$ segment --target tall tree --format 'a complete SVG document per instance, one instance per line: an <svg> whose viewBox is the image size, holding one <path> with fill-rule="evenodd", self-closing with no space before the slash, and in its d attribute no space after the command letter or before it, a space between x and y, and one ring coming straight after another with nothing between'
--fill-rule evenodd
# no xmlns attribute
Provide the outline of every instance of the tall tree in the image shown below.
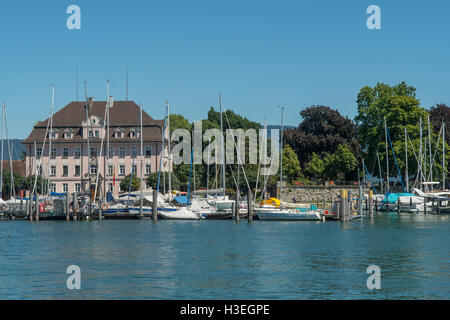
<svg viewBox="0 0 450 320"><path fill-rule="evenodd" d="M300 112L301 117L303 119L298 128L294 129L287 129L284 134L284 141L291 146L296 153L302 166L305 167L307 163L311 160L314 153L322 157L328 154L336 152L340 145L347 145L356 157L359 159L361 154L359 143L357 139L357 132L356 127L352 120L343 116L336 110L334 110L327 106L320 106L312 106Z"/></svg>
<svg viewBox="0 0 450 320"><path fill-rule="evenodd" d="M302 175L299 161L297 156L292 148L288 145L286 145L283 149L283 176L286 176L289 183L293 182L297 179L302 177Z"/></svg>
<svg viewBox="0 0 450 320"><path fill-rule="evenodd" d="M397 164L403 176L405 164L404 159L404 129L406 128L414 147L417 152L420 142L418 139L420 130L419 125L421 117L425 126L428 114L426 110L420 106L420 102L416 97L416 89L403 82L397 85L393 86L382 83L378 83L373 87L366 86L361 89L357 97L358 113L355 119L358 126L359 140L364 151L366 162L369 167L375 167L376 155L378 151L383 164L384 176L386 171L384 160L386 156L386 152L384 120L386 118L390 140L392 143L396 157L394 161L389 139L388 140L388 150L391 161L388 168L390 175L398 175ZM411 171L417 169L417 163L413 157L409 157L409 167Z"/></svg>
<svg viewBox="0 0 450 320"><path fill-rule="evenodd" d="M430 117L430 121L434 128L435 132L439 132L441 128L443 122L445 122L447 127L450 122L450 107L443 103L431 107L429 111ZM446 142L448 142L450 138L450 128L446 127Z"/></svg>

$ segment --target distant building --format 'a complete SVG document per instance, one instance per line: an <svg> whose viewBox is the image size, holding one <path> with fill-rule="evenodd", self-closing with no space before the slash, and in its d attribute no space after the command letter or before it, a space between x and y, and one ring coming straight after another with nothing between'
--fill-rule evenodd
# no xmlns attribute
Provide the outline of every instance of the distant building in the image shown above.
<svg viewBox="0 0 450 320"><path fill-rule="evenodd" d="M12 165L13 173L17 174L23 177L26 177L26 165L25 160L12 160ZM6 174L7 173L11 171L11 166L9 161L8 160L4 160L3 163L3 170Z"/></svg>
<svg viewBox="0 0 450 320"><path fill-rule="evenodd" d="M27 139L22 142L26 147L26 176L35 175L37 171L42 176L50 179L50 189L55 192L62 193L85 192L94 189L98 174L98 188L103 195L105 190L117 196L120 190L120 183L124 177L133 173L140 179L141 167L141 158L143 162L142 170L145 180L148 175L159 170L162 145L162 136L163 120L155 120L143 111L143 155L140 154L140 125L139 120L140 108L132 101L116 101L109 110L109 137L110 145L109 156L110 160L107 159L105 121L106 101L97 101L89 100L89 119L87 115L86 102L72 102L54 114L53 119L53 129L50 133L49 118L36 124ZM168 171L169 167L168 161L163 161L163 171ZM49 139L51 139L51 150L49 150ZM164 137L168 139L168 129Z"/></svg>

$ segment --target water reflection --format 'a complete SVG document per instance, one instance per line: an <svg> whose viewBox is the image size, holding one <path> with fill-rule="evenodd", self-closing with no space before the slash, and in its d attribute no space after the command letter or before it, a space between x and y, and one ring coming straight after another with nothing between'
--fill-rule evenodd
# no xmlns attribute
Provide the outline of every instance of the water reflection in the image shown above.
<svg viewBox="0 0 450 320"><path fill-rule="evenodd" d="M0 226L0 298L5 299L267 299L379 299L448 298L450 285L449 276L449 216L417 215L376 212L373 220L366 218L347 223L331 222L281 222L255 221L249 225L245 220L237 224L230 221L160 221L156 223L149 221L41 222L1 221ZM73 264L80 266L82 273L82 290L72 291L66 289L66 267ZM380 266L382 273L382 291L369 291L366 287L367 267L373 264Z"/></svg>

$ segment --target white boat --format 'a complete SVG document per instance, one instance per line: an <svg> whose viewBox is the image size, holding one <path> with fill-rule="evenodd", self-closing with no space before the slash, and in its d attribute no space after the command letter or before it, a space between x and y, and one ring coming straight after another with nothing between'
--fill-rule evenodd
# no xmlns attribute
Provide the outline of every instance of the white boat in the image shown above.
<svg viewBox="0 0 450 320"><path fill-rule="evenodd" d="M208 201L211 205L215 207L217 211L231 211L233 206L234 200L230 200L228 196L218 196L216 197L208 200Z"/></svg>
<svg viewBox="0 0 450 320"><path fill-rule="evenodd" d="M294 220L301 221L323 221L321 210L317 210L302 212L297 209L281 209L273 207L263 207L255 209L255 210L260 220L283 220L290 221Z"/></svg>
<svg viewBox="0 0 450 320"><path fill-rule="evenodd" d="M180 209L173 211L160 211L159 213L162 218L162 219L169 220L199 220L203 218L200 213L194 211L186 207L181 207Z"/></svg>

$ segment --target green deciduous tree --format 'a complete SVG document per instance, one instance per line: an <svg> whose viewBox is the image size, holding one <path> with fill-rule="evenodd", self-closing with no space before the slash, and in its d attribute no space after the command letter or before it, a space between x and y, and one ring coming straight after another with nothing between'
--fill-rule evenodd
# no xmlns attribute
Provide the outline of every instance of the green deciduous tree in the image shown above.
<svg viewBox="0 0 450 320"><path fill-rule="evenodd" d="M120 184L120 188L122 192L135 191L139 190L140 188L140 179L135 175L130 175L132 174L128 175L122 180ZM130 188L130 182L131 176L133 176L131 184L131 191Z"/></svg>
<svg viewBox="0 0 450 320"><path fill-rule="evenodd" d="M346 180L346 176L357 168L358 162L354 155L348 147L344 145L340 145L337 150L334 154L328 155L324 158L324 170L327 178L331 179L335 179Z"/></svg>
<svg viewBox="0 0 450 320"><path fill-rule="evenodd" d="M302 119L303 119L298 128L286 130L284 134L284 142L290 145L296 153L302 166L305 167L307 163L312 158L312 154L315 153L321 157L337 151L338 146L343 144L347 145L358 159L360 158L360 146L357 137L357 130L355 125L352 120L341 115L338 111L326 106L312 106L300 112Z"/></svg>
<svg viewBox="0 0 450 320"><path fill-rule="evenodd" d="M319 179L323 178L324 170L325 169L324 162L316 153L312 153L312 157L310 161L306 164L305 168L305 172L309 174L311 178L315 179Z"/></svg>
<svg viewBox="0 0 450 320"><path fill-rule="evenodd" d="M300 178L303 178L299 161L297 156L293 149L288 145L287 145L283 147L283 174L287 179L290 184Z"/></svg>

